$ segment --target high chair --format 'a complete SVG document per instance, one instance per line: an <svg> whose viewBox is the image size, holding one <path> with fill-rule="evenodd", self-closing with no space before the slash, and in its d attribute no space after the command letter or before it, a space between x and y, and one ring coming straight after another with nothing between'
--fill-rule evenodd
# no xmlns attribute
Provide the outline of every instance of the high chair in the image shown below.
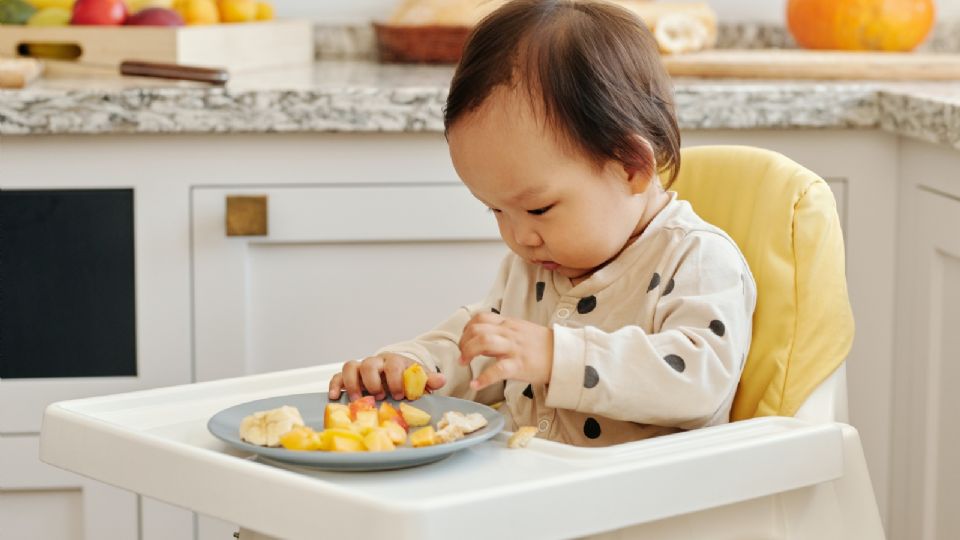
<svg viewBox="0 0 960 540"><path fill-rule="evenodd" d="M682 149L680 172L672 187L705 220L723 229L736 241L752 269L758 290L751 348L731 412L731 421L776 415L787 416L814 423L847 422L847 400L845 359L853 340L854 326L846 289L843 238L833 196L826 183L810 171L778 153L757 148L734 146L704 146ZM660 536L697 537L697 529L706 537L823 538L883 538L883 531L858 437L852 427L844 426L844 475L830 487L820 486L803 495L798 492L781 494L762 500L678 518L663 523L621 531L603 538ZM767 519L783 524L782 530L758 531L741 523Z"/></svg>
<svg viewBox="0 0 960 540"><path fill-rule="evenodd" d="M206 420L223 408L263 397L325 391L339 364L56 403L46 409L41 437L41 460L128 490L239 525L241 539L358 537L427 540L509 538L617 538L874 540L884 536L858 434L846 423L846 393L843 363L852 341L853 325L845 284L842 236L832 194L821 178L777 153L742 147L702 147L683 150L681 171L674 187L702 217L727 231L745 254L759 288L752 346L734 403L732 423L603 448L580 448L535 438L524 450L507 449L505 434L430 465L403 470L368 473L327 472L258 461L225 445L206 431Z"/></svg>

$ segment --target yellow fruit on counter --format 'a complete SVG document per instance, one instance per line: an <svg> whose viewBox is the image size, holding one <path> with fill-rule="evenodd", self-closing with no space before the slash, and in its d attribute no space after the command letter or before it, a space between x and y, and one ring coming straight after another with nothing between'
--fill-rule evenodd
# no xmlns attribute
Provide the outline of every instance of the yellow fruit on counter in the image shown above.
<svg viewBox="0 0 960 540"><path fill-rule="evenodd" d="M270 2L262 1L258 1L256 4L256 20L263 21L267 20L271 20L275 18L275 11L273 6Z"/></svg>
<svg viewBox="0 0 960 540"><path fill-rule="evenodd" d="M59 8L68 10L72 10L75 0L28 0L29 3L39 10L43 10L47 8Z"/></svg>
<svg viewBox="0 0 960 540"><path fill-rule="evenodd" d="M254 21L256 19L257 9L256 0L219 0L218 5L221 21L229 23Z"/></svg>
<svg viewBox="0 0 960 540"><path fill-rule="evenodd" d="M72 14L71 10L59 7L47 7L42 8L29 18L26 24L29 26L65 26L69 24Z"/></svg>
<svg viewBox="0 0 960 540"><path fill-rule="evenodd" d="M147 8L162 8L171 9L173 8L174 0L126 0L129 12L132 14Z"/></svg>
<svg viewBox="0 0 960 540"><path fill-rule="evenodd" d="M215 24L220 22L220 15L214 0L174 0L173 9L179 13L187 25L194 25Z"/></svg>

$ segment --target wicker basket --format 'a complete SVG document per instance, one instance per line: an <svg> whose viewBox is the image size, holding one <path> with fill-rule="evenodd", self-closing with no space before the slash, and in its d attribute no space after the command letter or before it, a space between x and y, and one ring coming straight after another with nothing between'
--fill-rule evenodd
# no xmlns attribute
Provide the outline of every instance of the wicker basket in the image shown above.
<svg viewBox="0 0 960 540"><path fill-rule="evenodd" d="M373 23L376 36L379 59L383 62L416 63L455 63L459 61L466 41L472 29L466 26L414 25L394 25Z"/></svg>

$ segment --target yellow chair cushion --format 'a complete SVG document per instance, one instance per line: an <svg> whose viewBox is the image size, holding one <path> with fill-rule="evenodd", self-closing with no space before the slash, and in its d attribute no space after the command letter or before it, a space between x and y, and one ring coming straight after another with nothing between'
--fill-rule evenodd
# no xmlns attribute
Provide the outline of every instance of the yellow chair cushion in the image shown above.
<svg viewBox="0 0 960 540"><path fill-rule="evenodd" d="M844 361L853 341L854 325L846 287L843 239L833 194L822 178L780 154L756 148L735 146L707 146L682 149L681 168L673 188L702 218L726 231L738 244L752 270L758 290L752 344L732 408L731 421L767 415L793 416L809 394Z"/></svg>

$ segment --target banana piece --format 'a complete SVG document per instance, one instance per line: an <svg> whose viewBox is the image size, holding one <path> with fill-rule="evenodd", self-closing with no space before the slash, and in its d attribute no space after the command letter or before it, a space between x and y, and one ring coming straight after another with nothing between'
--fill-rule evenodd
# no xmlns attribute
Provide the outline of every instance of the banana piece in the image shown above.
<svg viewBox="0 0 960 540"><path fill-rule="evenodd" d="M533 426L522 426L509 438L507 444L508 448L514 449L526 447L530 440L534 438L537 433L537 427Z"/></svg>
<svg viewBox="0 0 960 540"><path fill-rule="evenodd" d="M449 411L444 413L441 419L437 424L438 429L442 430L448 427L452 427L460 429L464 434L468 434L478 430L487 425L487 420L479 413L472 413L469 415L465 415L457 411Z"/></svg>
<svg viewBox="0 0 960 540"><path fill-rule="evenodd" d="M661 52L671 54L699 51L707 47L709 38L708 30L699 20L685 13L671 13L660 18L655 27L653 33Z"/></svg>
<svg viewBox="0 0 960 540"><path fill-rule="evenodd" d="M276 409L257 412L244 418L240 425L240 435L241 439L255 445L274 447L280 446L280 437L298 425L303 426L304 424L302 417L297 408L290 406L283 406Z"/></svg>

